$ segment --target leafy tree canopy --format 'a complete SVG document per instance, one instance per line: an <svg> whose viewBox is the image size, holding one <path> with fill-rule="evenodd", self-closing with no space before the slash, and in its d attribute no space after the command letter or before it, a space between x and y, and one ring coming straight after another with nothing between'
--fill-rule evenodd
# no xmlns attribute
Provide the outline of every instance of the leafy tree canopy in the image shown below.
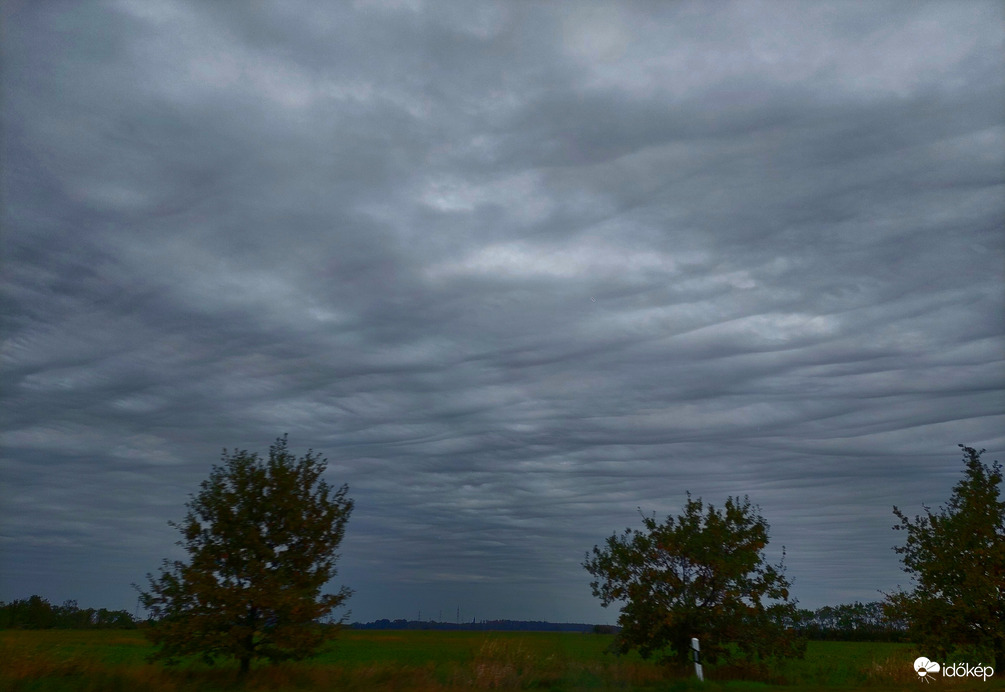
<svg viewBox="0 0 1005 692"><path fill-rule="evenodd" d="M644 658L655 656L665 660L687 661L691 637L699 637L703 659L713 663L729 656L758 662L777 656L800 655L801 647L789 627L796 613L796 605L789 595L790 582L784 575L783 561L774 566L767 563L763 553L768 543L768 525L748 499L728 498L722 510L688 495L682 514L659 523L654 516L642 516L644 530L628 529L607 539L604 549L596 546L583 565L594 578L590 586L605 607L616 602L624 603L618 623L622 628L617 640L621 652L637 649Z"/></svg>
<svg viewBox="0 0 1005 692"><path fill-rule="evenodd" d="M289 452L285 435L270 448L268 461L246 451L223 452L222 461L202 483L200 492L187 503L188 513L180 524L168 522L184 536L178 543L188 552L188 561L164 561L158 578L147 574L151 590L141 593L141 601L153 617L148 636L159 648L153 657L171 664L188 655L198 655L211 664L219 657L239 659L242 673L247 672L253 659L298 660L313 655L334 629L319 622L345 601L351 592L345 586L335 593L322 594L323 587L336 575L337 550L354 503L346 497L347 485L334 490L323 478L327 462L311 451L299 459Z"/></svg>
<svg viewBox="0 0 1005 692"><path fill-rule="evenodd" d="M122 629L135 628L136 624L132 616L125 610L111 611L104 608L80 608L75 600L67 600L60 606L50 604L47 600L37 595L33 595L27 599L16 599L8 603L0 602L0 629L37 629L60 628L74 629L111 628Z"/></svg>
<svg viewBox="0 0 1005 692"><path fill-rule="evenodd" d="M814 611L800 609L797 614L796 627L808 640L892 641L905 641L907 627L903 619L891 619L886 611L884 602L878 601L864 603L857 601L853 603L822 607Z"/></svg>
<svg viewBox="0 0 1005 692"><path fill-rule="evenodd" d="M906 533L906 544L894 548L915 585L913 592L901 591L887 597L888 612L909 620L911 637L928 656L940 656L944 661L954 657L979 658L998 667L1005 665L1005 501L1001 500L1002 466L996 461L989 465L980 460L984 451L961 445L965 469L963 478L955 485L949 502L937 512L923 505L924 514L911 519L895 506L892 510L900 522L892 528Z"/></svg>

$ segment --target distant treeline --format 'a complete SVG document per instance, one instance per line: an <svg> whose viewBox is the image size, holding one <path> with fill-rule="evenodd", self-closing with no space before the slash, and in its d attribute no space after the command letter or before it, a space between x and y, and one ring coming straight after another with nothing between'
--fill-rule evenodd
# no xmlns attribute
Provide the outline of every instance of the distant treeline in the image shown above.
<svg viewBox="0 0 1005 692"><path fill-rule="evenodd" d="M864 604L857 601L851 604L828 606L812 611L804 609L798 611L795 626L807 639L814 640L869 641L907 641L907 622L889 619L884 611L882 602L872 602Z"/></svg>
<svg viewBox="0 0 1005 692"><path fill-rule="evenodd" d="M811 640L875 641L906 641L907 623L890 620L884 612L882 602L854 603L835 606L827 606L813 611L806 609L798 611L794 627L804 637ZM540 621L488 620L456 623L420 620L382 619L366 623L355 622L348 626L353 629L370 630L427 630L580 632L616 634L619 630L617 626L576 623L555 623Z"/></svg>
<svg viewBox="0 0 1005 692"><path fill-rule="evenodd" d="M0 601L0 629L132 629L137 627L137 623L126 610L110 611L106 609L80 608L75 600L68 600L56 607L36 594L27 599L18 599L8 603Z"/></svg>
<svg viewBox="0 0 1005 692"><path fill-rule="evenodd" d="M806 638L812 640L878 641L906 641L907 623L889 619L884 612L882 602L854 603L835 606L828 606L812 611L805 609L798 611L794 627ZM76 601L69 600L60 605L54 605L34 594L29 598L0 603L0 629L134 629L140 624L125 610L111 611L106 609L80 608ZM431 630L573 632L615 634L619 628L615 626L578 623L555 623L542 621L488 620L454 623L423 620L382 619L366 623L353 622L349 628L364 630Z"/></svg>
<svg viewBox="0 0 1005 692"><path fill-rule="evenodd" d="M616 627L578 623L556 623L540 621L492 620L475 621L463 623L454 623L420 620L390 619L383 619L366 623L354 622L348 626L353 629L368 630L445 630L468 631L512 631L612 633L617 631Z"/></svg>

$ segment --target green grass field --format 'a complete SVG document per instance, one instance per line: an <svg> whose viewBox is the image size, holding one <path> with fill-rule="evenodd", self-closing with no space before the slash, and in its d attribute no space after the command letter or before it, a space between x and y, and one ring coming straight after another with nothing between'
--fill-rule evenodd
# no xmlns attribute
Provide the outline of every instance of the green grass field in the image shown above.
<svg viewBox="0 0 1005 692"><path fill-rule="evenodd" d="M568 633L501 633L422 631L344 631L331 647L311 662L273 666L258 664L241 687L236 684L235 666L208 667L197 663L170 670L143 661L151 649L140 631L7 631L0 631L0 689L21 692L63 690L123 691L212 690L482 690L737 690L919 690L924 683L910 670L914 655L910 645L843 642L810 642L805 660L793 661L759 681L751 681L752 671L707 669L705 685L694 680L692 670L670 671L633 656L615 656L606 652L611 637ZM987 682L939 679L931 689L1005 690L1005 674Z"/></svg>

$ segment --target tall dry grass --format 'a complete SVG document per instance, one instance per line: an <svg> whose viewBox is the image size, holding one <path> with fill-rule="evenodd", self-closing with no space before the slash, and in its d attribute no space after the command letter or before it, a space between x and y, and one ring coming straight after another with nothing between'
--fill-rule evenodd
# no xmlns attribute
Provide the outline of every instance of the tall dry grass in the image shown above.
<svg viewBox="0 0 1005 692"><path fill-rule="evenodd" d="M588 635L452 633L353 633L316 661L256 666L240 683L233 663L212 668L197 663L172 669L142 662L150 647L134 634L90 634L51 631L43 633L0 631L0 691L25 692L69 691L98 692L210 692L218 690L341 690L364 692L456 692L462 690L690 690L740 692L744 690L904 690L937 689L920 683L911 667L912 651L902 645L831 642L812 643L805 660L791 661L773 670L735 669L706 667L706 683L698 684L689 665L673 670L631 656L619 657L603 654L606 641ZM938 689L975 689L972 681L938 679ZM996 680L978 686L984 692L1005 690L1005 676L996 673Z"/></svg>

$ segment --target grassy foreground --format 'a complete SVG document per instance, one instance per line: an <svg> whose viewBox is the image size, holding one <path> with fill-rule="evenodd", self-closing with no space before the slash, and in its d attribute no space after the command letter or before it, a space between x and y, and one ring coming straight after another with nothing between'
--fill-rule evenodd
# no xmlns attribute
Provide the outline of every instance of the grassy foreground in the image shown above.
<svg viewBox="0 0 1005 692"><path fill-rule="evenodd" d="M210 668L197 663L171 670L143 661L151 649L140 631L24 631L0 631L0 689L20 692L60 690L128 691L211 690L387 690L418 691L499 689L580 690L804 690L831 689L918 690L922 682L910 668L915 654L909 645L842 642L811 642L805 660L793 661L755 682L753 671L707 669L704 686L693 679L693 669L669 671L631 655L619 657L606 653L610 637L570 633L505 633L417 631L343 631L336 643L311 662L273 666L259 664L241 687L236 684L236 667L229 665ZM997 674L987 682L938 679L939 688L1005 690L1005 675Z"/></svg>

